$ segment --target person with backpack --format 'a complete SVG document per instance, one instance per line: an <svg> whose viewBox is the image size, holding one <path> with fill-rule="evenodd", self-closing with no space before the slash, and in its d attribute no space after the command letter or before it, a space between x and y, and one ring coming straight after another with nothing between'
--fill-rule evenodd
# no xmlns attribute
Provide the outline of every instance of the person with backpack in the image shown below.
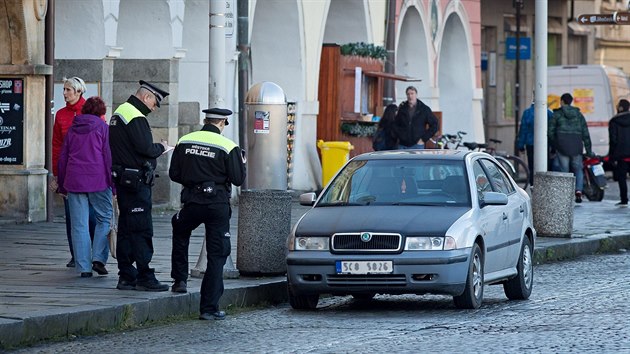
<svg viewBox="0 0 630 354"><path fill-rule="evenodd" d="M389 104L385 109L383 115L380 120L375 134L374 135L372 146L375 151L390 150L394 150L398 148L398 142L393 130L394 121L397 113L398 107L394 104Z"/></svg>

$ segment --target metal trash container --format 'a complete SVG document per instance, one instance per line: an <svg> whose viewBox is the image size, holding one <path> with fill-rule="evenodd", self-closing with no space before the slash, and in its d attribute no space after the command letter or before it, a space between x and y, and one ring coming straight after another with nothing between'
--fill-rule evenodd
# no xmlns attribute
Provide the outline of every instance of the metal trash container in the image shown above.
<svg viewBox="0 0 630 354"><path fill-rule="evenodd" d="M326 186L335 175L349 159L349 152L355 148L350 142L336 141L325 142L322 140L318 140L317 145L321 152L322 162L322 186Z"/></svg>
<svg viewBox="0 0 630 354"><path fill-rule="evenodd" d="M291 226L291 194L285 190L243 190L240 195L239 202L239 210L237 248L237 268L242 275L277 275L286 273L286 259L287 247L286 242Z"/></svg>
<svg viewBox="0 0 630 354"><path fill-rule="evenodd" d="M286 190L288 186L287 175L287 101L283 90L277 84L270 82L262 82L254 85L249 89L245 99L245 109L247 120L247 185L247 189L267 189Z"/></svg>

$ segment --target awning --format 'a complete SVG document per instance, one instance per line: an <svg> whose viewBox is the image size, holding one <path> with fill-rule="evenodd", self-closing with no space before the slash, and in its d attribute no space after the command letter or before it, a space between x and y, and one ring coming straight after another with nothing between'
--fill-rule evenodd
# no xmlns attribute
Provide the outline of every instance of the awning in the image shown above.
<svg viewBox="0 0 630 354"><path fill-rule="evenodd" d="M562 34L563 32L563 27L560 19L556 18L550 17L548 19L548 33L558 34Z"/></svg>
<svg viewBox="0 0 630 354"><path fill-rule="evenodd" d="M367 71L363 73L366 76L376 77L394 80L400 81L411 82L417 82L422 81L422 80L418 78L414 78L406 76L392 74L390 73L371 71Z"/></svg>
<svg viewBox="0 0 630 354"><path fill-rule="evenodd" d="M504 30L510 32L516 33L516 17L514 16L504 16ZM530 32L530 28L527 23L525 16L521 16L520 27L520 32L522 33L526 33Z"/></svg>
<svg viewBox="0 0 630 354"><path fill-rule="evenodd" d="M587 26L583 25L576 21L570 21L572 22L568 22L569 33L575 35L579 35L583 36L588 35L591 33L591 28Z"/></svg>

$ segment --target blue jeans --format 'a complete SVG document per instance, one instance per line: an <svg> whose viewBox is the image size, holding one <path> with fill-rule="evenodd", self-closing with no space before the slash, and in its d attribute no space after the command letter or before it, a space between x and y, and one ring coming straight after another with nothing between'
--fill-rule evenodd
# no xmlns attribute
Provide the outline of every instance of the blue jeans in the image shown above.
<svg viewBox="0 0 630 354"><path fill-rule="evenodd" d="M92 262L96 261L106 264L109 252L109 243L107 238L110 228L113 210L112 205L112 190L109 188L99 192L79 193L68 193L68 201L71 221L72 239L76 268L78 272L92 272ZM89 210L91 206L94 211L94 216L96 221L93 244L90 242L89 227Z"/></svg>
<svg viewBox="0 0 630 354"><path fill-rule="evenodd" d="M400 145L399 144L398 149L424 149L424 144L414 144L416 145L408 146Z"/></svg>
<svg viewBox="0 0 630 354"><path fill-rule="evenodd" d="M579 191L582 192L584 175L583 174L583 159L581 154L573 156L568 156L558 153L557 157L561 172L572 172L575 176L576 180L575 185L575 192Z"/></svg>
<svg viewBox="0 0 630 354"><path fill-rule="evenodd" d="M69 207L68 202L66 197L63 197L65 217L66 230L67 238L72 260L74 260L74 255L72 239L71 232L71 224ZM89 211L89 228L90 238L93 242L95 225L96 223L94 213L92 206L90 206Z"/></svg>

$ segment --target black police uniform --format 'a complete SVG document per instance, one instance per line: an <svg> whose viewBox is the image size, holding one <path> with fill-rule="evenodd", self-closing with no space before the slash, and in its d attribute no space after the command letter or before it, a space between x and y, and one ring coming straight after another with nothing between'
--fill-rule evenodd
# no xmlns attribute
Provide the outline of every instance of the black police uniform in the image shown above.
<svg viewBox="0 0 630 354"><path fill-rule="evenodd" d="M130 96L128 100L118 107L110 121L110 142L114 179L117 192L118 205L120 210L118 225L117 248L116 253L119 271L119 282L117 288L123 290L133 289L159 291L168 290L168 286L161 284L156 280L153 269L149 266L154 251L152 242L153 230L151 211L152 207L152 196L153 172L156 166L156 160L164 151L163 144L153 143L151 130L146 117L151 111L137 96ZM169 94L161 90L160 97L156 94L157 101Z"/></svg>
<svg viewBox="0 0 630 354"><path fill-rule="evenodd" d="M211 124L205 124L201 130L183 136L179 141L173 153L169 173L170 178L184 187L181 194L182 209L172 217L173 234L172 265L171 275L176 284L180 281L186 281L188 273L188 249L191 232L203 223L205 227L207 256L208 261L201 287L200 314L212 314L218 311L218 303L223 291L223 268L231 249L229 223L231 213L230 200L231 184L239 186L244 182L246 171L240 148L233 142L220 134L220 129Z"/></svg>

